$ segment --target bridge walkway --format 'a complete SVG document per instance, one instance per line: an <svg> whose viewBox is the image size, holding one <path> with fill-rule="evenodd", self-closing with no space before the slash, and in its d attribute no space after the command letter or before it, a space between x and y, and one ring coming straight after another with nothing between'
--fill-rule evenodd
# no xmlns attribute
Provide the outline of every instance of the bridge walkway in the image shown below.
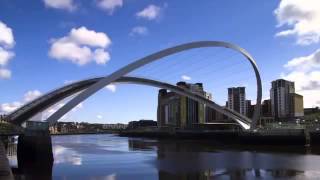
<svg viewBox="0 0 320 180"><path fill-rule="evenodd" d="M9 162L7 158L7 156L4 145L0 139L0 179L3 180L14 180L14 178L10 167Z"/></svg>

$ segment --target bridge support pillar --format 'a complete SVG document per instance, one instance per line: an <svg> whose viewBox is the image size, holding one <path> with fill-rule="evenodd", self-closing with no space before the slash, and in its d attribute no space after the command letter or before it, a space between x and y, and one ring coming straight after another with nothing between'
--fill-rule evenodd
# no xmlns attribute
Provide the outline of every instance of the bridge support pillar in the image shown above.
<svg viewBox="0 0 320 180"><path fill-rule="evenodd" d="M18 165L19 172L27 177L30 177L30 179L35 178L47 179L47 178L52 176L53 156L51 137L48 131L27 131L25 135L20 135L18 139L17 155Z"/></svg>

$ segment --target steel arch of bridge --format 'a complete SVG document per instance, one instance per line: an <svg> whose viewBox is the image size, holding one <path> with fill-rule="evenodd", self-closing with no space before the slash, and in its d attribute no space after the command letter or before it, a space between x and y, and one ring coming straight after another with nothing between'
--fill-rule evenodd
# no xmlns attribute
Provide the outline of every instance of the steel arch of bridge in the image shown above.
<svg viewBox="0 0 320 180"><path fill-rule="evenodd" d="M45 110L54 104L65 98L77 93L83 90L102 79L103 78L94 78L73 83L62 87L44 95L23 106L10 114L8 117L13 124L20 125L25 121L33 116L37 113ZM207 99L202 96L192 93L190 90L173 85L167 83L154 80L150 79L135 77L129 77L125 76L120 78L112 83L130 83L146 85L167 89L177 93L181 95L186 96L198 102L203 103L219 112L224 114L230 117L236 121L244 129L248 129L250 126L251 120L245 117L238 113L222 107L211 101Z"/></svg>
<svg viewBox="0 0 320 180"><path fill-rule="evenodd" d="M176 46L160 51L137 60L116 71L110 75L105 77L89 87L85 90L72 99L47 119L48 122L51 123L55 122L59 119L65 114L71 110L80 103L104 87L109 84L132 71L137 69L145 65L160 59L164 57L184 51L192 49L208 47L223 47L232 49L242 54L249 61L253 68L255 73L257 86L257 94L256 105L253 116L251 125L251 129L255 129L257 122L260 118L261 103L262 95L262 86L260 74L256 63L252 56L248 52L242 48L236 45L227 42L217 41L197 41Z"/></svg>
<svg viewBox="0 0 320 180"><path fill-rule="evenodd" d="M255 73L257 86L257 94L256 105L253 117L251 124L251 128L254 129L260 117L261 102L262 96L262 86L261 79L257 65L255 61L251 55L247 51L240 47L236 45L230 43L219 41L196 41L198 42L193 42L180 45L163 50L140 59L118 70L110 75L103 78L90 86L85 90L80 93L74 98L72 99L47 119L48 123L54 123L64 115L80 103L107 85L127 74L132 71L141 67L147 64L155 61L167 56L180 52L188 50L197 48L212 47L223 47L232 49L242 54L249 61L253 68Z"/></svg>

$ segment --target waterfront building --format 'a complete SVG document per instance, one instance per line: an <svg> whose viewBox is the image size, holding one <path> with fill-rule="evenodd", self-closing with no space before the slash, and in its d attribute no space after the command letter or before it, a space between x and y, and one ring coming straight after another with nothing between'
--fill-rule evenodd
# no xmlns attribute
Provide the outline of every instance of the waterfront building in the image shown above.
<svg viewBox="0 0 320 180"><path fill-rule="evenodd" d="M291 117L303 117L304 115L303 97L304 96L294 93L291 94L291 95L292 101L291 99L292 103Z"/></svg>
<svg viewBox="0 0 320 180"><path fill-rule="evenodd" d="M295 92L295 87L294 82L283 80L285 79L277 79L279 80L272 81L272 86L270 92L270 96L272 108L272 114L275 118L277 120L290 118L291 114L292 107L292 99L290 94Z"/></svg>
<svg viewBox="0 0 320 180"><path fill-rule="evenodd" d="M102 125L102 129L107 130L109 129L114 130L126 129L127 128L127 124L117 123L115 124L104 124Z"/></svg>
<svg viewBox="0 0 320 180"><path fill-rule="evenodd" d="M159 89L158 100L157 118L158 126L161 127L167 126L184 128L187 127L191 127L195 124L201 124L205 123L206 119L206 108L205 104L199 103L189 98L184 96L180 96L180 95L173 92L170 92L165 89ZM190 90L192 92L207 98L211 100L213 96L209 93L204 91L202 83L197 83L193 84L184 82L178 82L176 86Z"/></svg>
<svg viewBox="0 0 320 180"><path fill-rule="evenodd" d="M230 87L232 88L228 88L228 101L227 105L228 108L237 112L244 115L247 115L246 109L246 98L245 87Z"/></svg>
<svg viewBox="0 0 320 180"><path fill-rule="evenodd" d="M295 86L294 82L289 81L282 79L277 79L279 80L272 81L272 86L270 92L272 115L275 119L276 120L291 120L295 117L299 117L303 116L303 98L302 96L295 93Z"/></svg>
<svg viewBox="0 0 320 180"><path fill-rule="evenodd" d="M272 117L272 111L271 100L269 99L265 100L264 100L261 107L261 113L262 117Z"/></svg>
<svg viewBox="0 0 320 180"><path fill-rule="evenodd" d="M255 105L251 104L251 100L246 100L245 103L246 112L246 116L249 118L252 118L253 116Z"/></svg>
<svg viewBox="0 0 320 180"><path fill-rule="evenodd" d="M142 128L151 127L157 127L157 121L149 120L141 120L137 121L130 121L128 124L127 128L130 129Z"/></svg>
<svg viewBox="0 0 320 180"><path fill-rule="evenodd" d="M304 108L304 114L307 115L318 113L320 113L320 111L319 107L314 107L310 108Z"/></svg>

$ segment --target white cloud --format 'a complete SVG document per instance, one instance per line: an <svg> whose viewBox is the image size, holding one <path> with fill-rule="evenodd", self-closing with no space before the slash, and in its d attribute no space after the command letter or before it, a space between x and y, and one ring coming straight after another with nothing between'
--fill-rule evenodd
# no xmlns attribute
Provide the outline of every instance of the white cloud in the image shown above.
<svg viewBox="0 0 320 180"><path fill-rule="evenodd" d="M11 113L13 111L27 103L41 96L43 94L38 90L30 90L25 93L22 100L21 101L17 101L10 103L4 103L0 104L0 114L4 113L5 114ZM54 113L59 109L66 104L66 102L78 94L76 94L63 100L53 105L44 111L37 114L33 117L38 117L35 119L39 120L43 120L46 119ZM72 113L79 111L77 110L83 109L83 103L80 103L70 111L70 113L65 115L60 119L63 120L67 120L67 119L72 111ZM39 117L37 116L40 115Z"/></svg>
<svg viewBox="0 0 320 180"><path fill-rule="evenodd" d="M116 92L116 85L112 84L110 84L106 86L106 89L110 90L112 92Z"/></svg>
<svg viewBox="0 0 320 180"><path fill-rule="evenodd" d="M15 44L13 33L12 29L10 28L5 24L1 21L0 22L0 45L1 45L7 48L12 48Z"/></svg>
<svg viewBox="0 0 320 180"><path fill-rule="evenodd" d="M76 5L74 4L73 0L44 0L45 6L50 8L61 9L62 9L70 11L74 11L76 9Z"/></svg>
<svg viewBox="0 0 320 180"><path fill-rule="evenodd" d="M320 0L281 0L281 1L278 7L274 12L278 21L280 27L285 26L290 28L277 33L276 36L296 36L297 40L297 44L304 45L308 45L314 43L318 43L320 40Z"/></svg>
<svg viewBox="0 0 320 180"><path fill-rule="evenodd" d="M302 57L295 58L289 61L285 66L286 68L293 69L301 71L307 71L314 68L319 68L320 66L320 49L319 49L310 55Z"/></svg>
<svg viewBox="0 0 320 180"><path fill-rule="evenodd" d="M190 77L186 75L182 75L181 78L182 80L187 81L191 80L191 77Z"/></svg>
<svg viewBox="0 0 320 180"><path fill-rule="evenodd" d="M27 91L24 95L24 97L22 101L17 101L10 103L6 103L0 104L0 112L3 113L9 113L15 110L20 107L24 104L38 97L43 94L38 90L30 90L32 91Z"/></svg>
<svg viewBox="0 0 320 180"><path fill-rule="evenodd" d="M131 36L140 35L144 35L148 34L148 30L147 27L141 26L135 26L137 27L133 27L130 33Z"/></svg>
<svg viewBox="0 0 320 180"><path fill-rule="evenodd" d="M96 49L94 52L94 56L93 58L97 64L105 64L110 60L110 56L109 52L108 52L103 49Z"/></svg>
<svg viewBox="0 0 320 180"><path fill-rule="evenodd" d="M97 2L97 6L104 10L105 10L110 14L114 14L112 13L116 10L115 9L119 7L119 8L123 6L123 0L98 0Z"/></svg>
<svg viewBox="0 0 320 180"><path fill-rule="evenodd" d="M11 58L13 58L15 54L13 52L6 50L1 47L0 48L0 66L6 66Z"/></svg>
<svg viewBox="0 0 320 180"><path fill-rule="evenodd" d="M80 65L84 65L90 62L92 58L92 52L90 48L86 46L84 46L82 47L72 42L67 42L62 40L58 40L52 44L49 54L50 57L60 60L68 60L76 64Z"/></svg>
<svg viewBox="0 0 320 180"><path fill-rule="evenodd" d="M97 119L102 119L104 117L101 115L97 115L97 117L96 115Z"/></svg>
<svg viewBox="0 0 320 180"><path fill-rule="evenodd" d="M17 101L16 102L10 103L6 103L0 104L0 113L4 113L6 114L11 112L22 106L22 103Z"/></svg>
<svg viewBox="0 0 320 180"><path fill-rule="evenodd" d="M11 71L7 69L4 69L0 68L0 79L9 79L11 76Z"/></svg>
<svg viewBox="0 0 320 180"><path fill-rule="evenodd" d="M37 98L38 97L39 97L43 94L38 90L30 90L32 91L27 91L29 92L25 93L24 98L24 102L29 102Z"/></svg>
<svg viewBox="0 0 320 180"><path fill-rule="evenodd" d="M67 60L79 65L84 65L94 61L98 64L106 64L110 59L110 54L105 50L110 46L111 42L110 38L104 33L100 32L96 32L92 30L89 30L85 27L81 27L77 29L72 29L68 35L58 39L53 39L51 43L52 43L49 53L50 57L60 60Z"/></svg>
<svg viewBox="0 0 320 180"><path fill-rule="evenodd" d="M152 4L148 6L141 11L140 10L137 14L136 12L136 16L140 18L144 18L148 20L153 20L159 17L161 10L161 8L155 5Z"/></svg>
<svg viewBox="0 0 320 180"><path fill-rule="evenodd" d="M110 39L105 33L101 32L96 32L92 30L87 29L87 28L83 26L75 30L74 28L73 28L70 33L67 41L70 41L75 43L79 45L86 45L96 47L106 48L111 44L111 40Z"/></svg>
<svg viewBox="0 0 320 180"><path fill-rule="evenodd" d="M15 55L10 49L14 47L15 43L12 29L10 28L5 24L1 21L0 22L0 79L9 79L11 76L11 71L8 69L4 67L7 66L9 62Z"/></svg>
<svg viewBox="0 0 320 180"><path fill-rule="evenodd" d="M63 83L66 85L70 84L76 81L73 80L65 80Z"/></svg>
<svg viewBox="0 0 320 180"><path fill-rule="evenodd" d="M319 71L320 65L320 49L318 49L318 50L311 54L307 56L295 58L291 60L286 64L283 66L289 71L286 73L282 73L282 78L295 82L296 91L304 96L304 101L305 107L320 106L320 69Z"/></svg>

